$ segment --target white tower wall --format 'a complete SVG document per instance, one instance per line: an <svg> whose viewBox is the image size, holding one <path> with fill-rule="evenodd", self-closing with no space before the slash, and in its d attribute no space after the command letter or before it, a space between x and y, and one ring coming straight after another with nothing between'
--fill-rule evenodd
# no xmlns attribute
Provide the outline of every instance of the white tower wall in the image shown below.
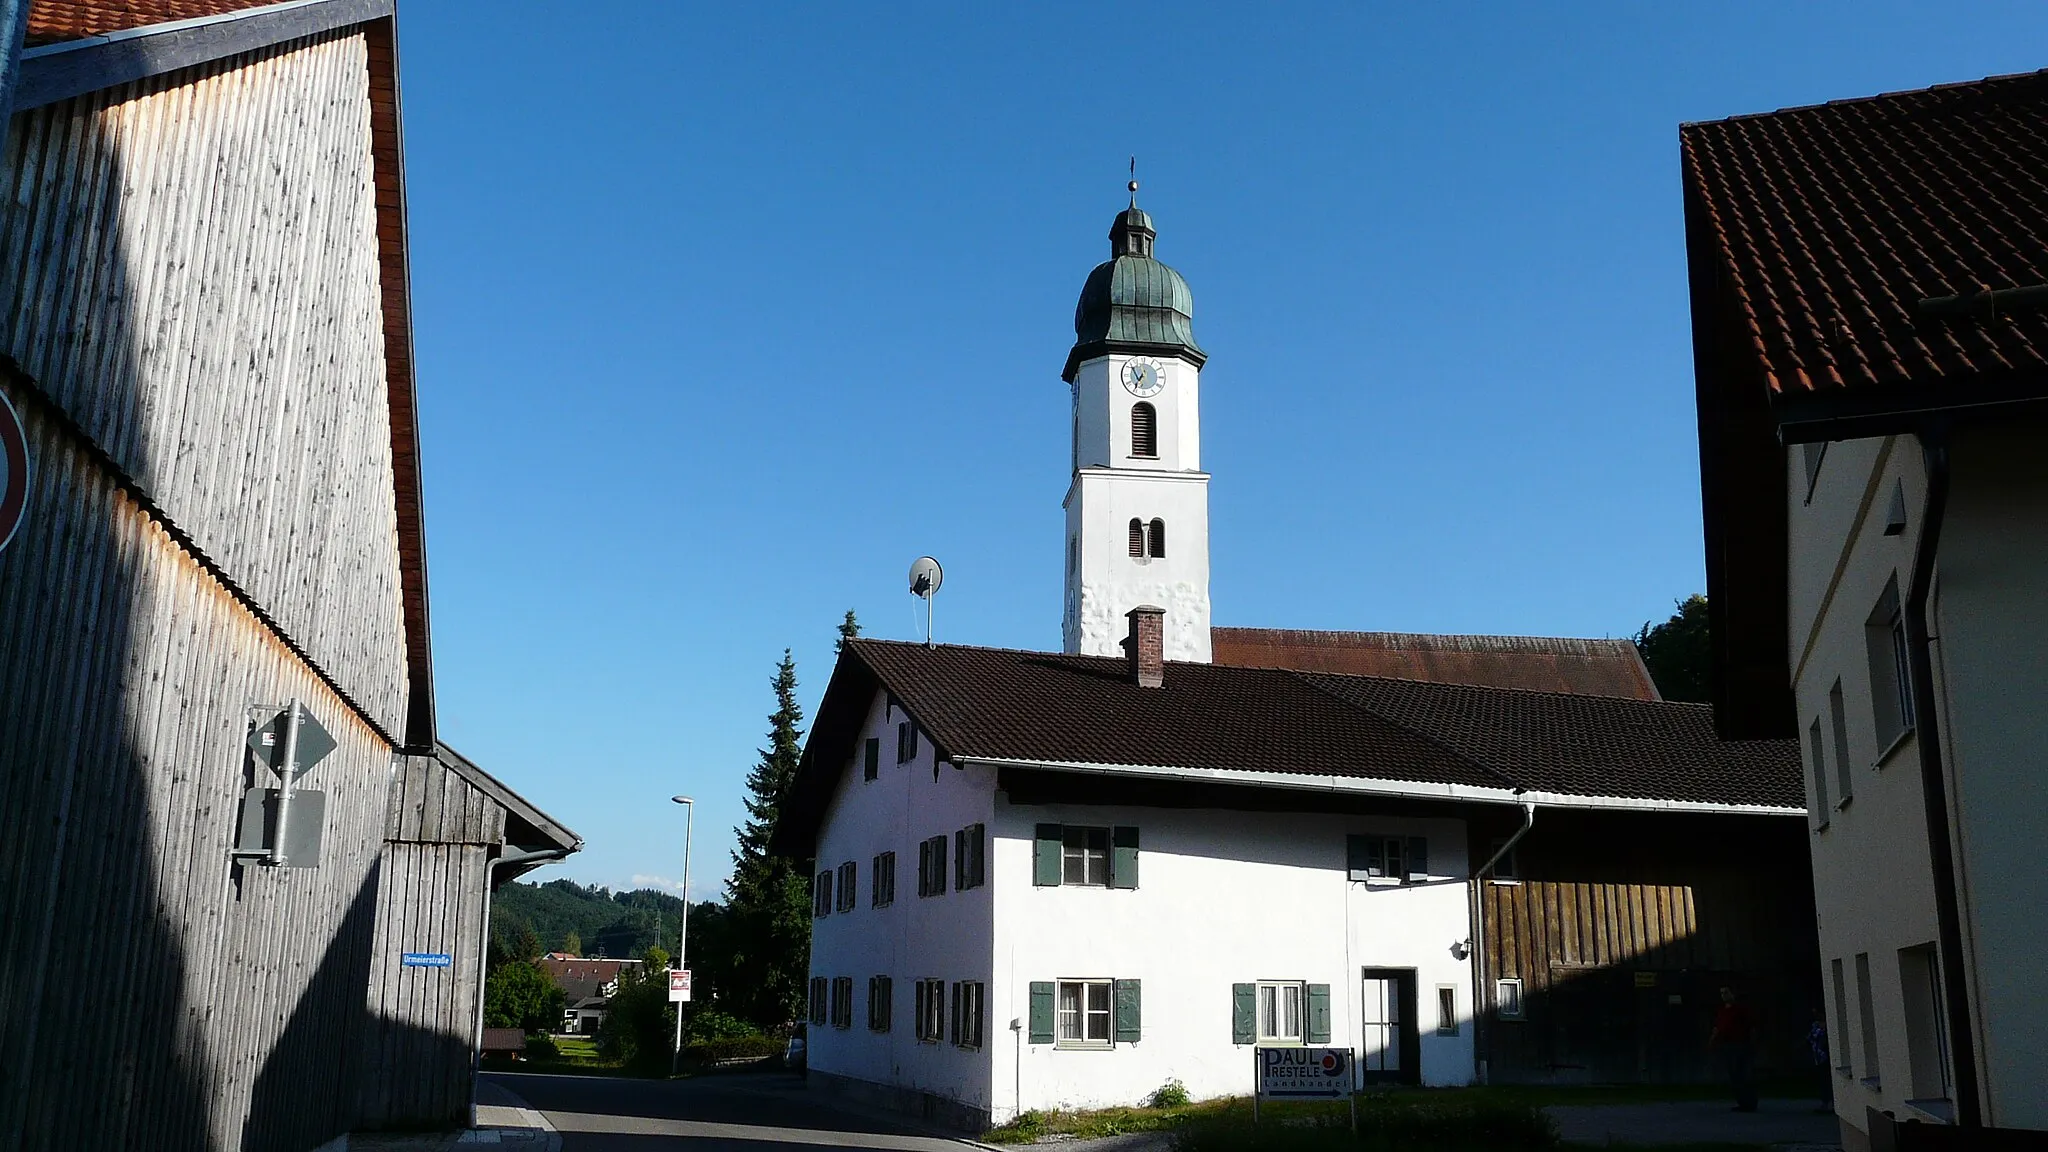
<svg viewBox="0 0 2048 1152"><path fill-rule="evenodd" d="M1170 660L1207 662L1211 659L1207 474L1199 470L1199 368L1177 357L1116 354L1086 362L1077 368L1073 385L1076 466L1067 498L1067 557L1063 644L1066 652L1120 657L1128 625L1125 614L1143 603L1166 609L1165 655ZM1132 410L1142 400L1122 385L1124 365L1137 358L1157 365L1163 388L1144 399L1157 413L1157 458L1132 456ZM1130 556L1130 523L1134 518L1149 526L1155 519L1165 523L1165 556Z"/></svg>

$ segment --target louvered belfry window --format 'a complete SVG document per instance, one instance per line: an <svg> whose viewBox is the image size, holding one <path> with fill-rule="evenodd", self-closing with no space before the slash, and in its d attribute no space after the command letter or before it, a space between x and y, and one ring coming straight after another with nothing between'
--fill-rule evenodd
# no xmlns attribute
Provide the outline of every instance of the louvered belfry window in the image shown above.
<svg viewBox="0 0 2048 1152"><path fill-rule="evenodd" d="M1157 418L1156 409L1150 403L1140 402L1134 405L1131 415L1131 452L1134 457L1157 457L1158 451Z"/></svg>
<svg viewBox="0 0 2048 1152"><path fill-rule="evenodd" d="M1146 555L1146 539L1147 533L1145 524L1140 519L1134 518L1129 523L1129 555L1133 557L1142 557Z"/></svg>
<svg viewBox="0 0 2048 1152"><path fill-rule="evenodd" d="M1150 522L1148 535L1149 539L1148 554L1154 558L1164 558L1166 554L1166 527L1162 519L1155 519Z"/></svg>

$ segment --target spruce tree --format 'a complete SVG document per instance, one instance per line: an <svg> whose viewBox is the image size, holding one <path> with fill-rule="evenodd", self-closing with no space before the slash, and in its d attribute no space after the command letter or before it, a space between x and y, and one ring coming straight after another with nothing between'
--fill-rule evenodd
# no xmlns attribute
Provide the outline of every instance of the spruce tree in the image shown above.
<svg viewBox="0 0 2048 1152"><path fill-rule="evenodd" d="M860 627L853 609L848 609L843 620L838 627L838 638L835 644L835 657L842 654L848 641L860 635Z"/></svg>
<svg viewBox="0 0 2048 1152"><path fill-rule="evenodd" d="M770 717L769 743L748 775L747 820L737 831L738 845L733 854L734 869L727 890L732 949L721 986L731 990L734 1012L768 1029L796 1020L803 1001L807 971L810 922L806 863L771 855L768 849L801 757L803 716L795 697L797 682L792 654L786 649L772 682L777 706Z"/></svg>

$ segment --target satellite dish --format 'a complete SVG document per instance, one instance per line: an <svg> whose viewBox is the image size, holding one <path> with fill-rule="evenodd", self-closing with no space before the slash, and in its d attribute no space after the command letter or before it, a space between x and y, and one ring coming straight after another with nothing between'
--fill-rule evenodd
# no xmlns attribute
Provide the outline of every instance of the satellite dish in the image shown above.
<svg viewBox="0 0 2048 1152"><path fill-rule="evenodd" d="M943 572L939 563L932 557L922 556L912 564L909 574L909 589L912 594L927 601L926 644L929 648L932 644L932 617L935 595L943 582Z"/></svg>

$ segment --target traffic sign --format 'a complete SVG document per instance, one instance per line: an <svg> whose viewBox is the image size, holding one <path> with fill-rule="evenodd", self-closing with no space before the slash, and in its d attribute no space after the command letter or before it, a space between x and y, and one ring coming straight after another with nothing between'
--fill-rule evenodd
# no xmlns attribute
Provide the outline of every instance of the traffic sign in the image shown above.
<svg viewBox="0 0 2048 1152"><path fill-rule="evenodd" d="M336 742L304 705L295 704L278 712L269 720L252 731L247 742L259 762L282 773L290 719L294 708L300 716L296 751L297 773L294 779L301 777L336 748Z"/></svg>
<svg viewBox="0 0 2048 1152"><path fill-rule="evenodd" d="M691 971L683 969L670 969L669 974L669 1002L685 1002L691 1000Z"/></svg>
<svg viewBox="0 0 2048 1152"><path fill-rule="evenodd" d="M4 393L0 393L0 550L4 550L13 537L24 517L30 476L30 468L24 427Z"/></svg>

